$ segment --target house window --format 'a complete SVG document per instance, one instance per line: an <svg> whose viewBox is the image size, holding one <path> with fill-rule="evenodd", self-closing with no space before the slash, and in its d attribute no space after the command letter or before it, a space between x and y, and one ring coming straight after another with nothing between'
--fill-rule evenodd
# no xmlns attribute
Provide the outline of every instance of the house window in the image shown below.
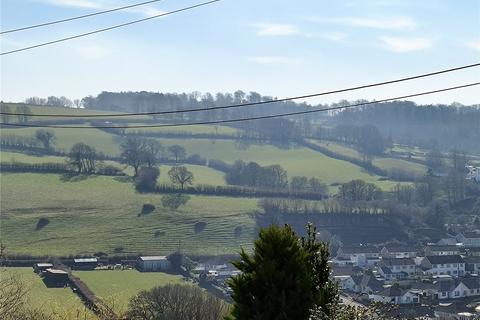
<svg viewBox="0 0 480 320"><path fill-rule="evenodd" d="M446 264L446 267L449 268L452 266L450 264Z"/></svg>
<svg viewBox="0 0 480 320"><path fill-rule="evenodd" d="M459 264L455 263L454 262L453 267L457 267L458 265Z"/></svg>
<svg viewBox="0 0 480 320"><path fill-rule="evenodd" d="M455 295L456 297L460 295L460 292L459 291L455 291Z"/></svg>
<svg viewBox="0 0 480 320"><path fill-rule="evenodd" d="M446 296L448 294L446 292L442 292L442 296Z"/></svg>

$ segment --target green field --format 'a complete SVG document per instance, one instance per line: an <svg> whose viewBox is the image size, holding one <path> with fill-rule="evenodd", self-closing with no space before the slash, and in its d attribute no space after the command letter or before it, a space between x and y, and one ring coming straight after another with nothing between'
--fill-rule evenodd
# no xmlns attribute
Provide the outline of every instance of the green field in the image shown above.
<svg viewBox="0 0 480 320"><path fill-rule="evenodd" d="M240 147L233 140L219 140L197 139L186 140L180 139L159 139L165 146L177 144L183 146L189 154L197 154L209 159L220 159L227 162L232 163L237 159L247 161L254 161L262 165L266 165L279 164L287 170L289 177L298 176L316 177L326 184L341 183L347 182L356 179L362 179L366 181L375 183L385 190L390 190L396 183L392 181L379 181L379 176L370 174L358 166L348 162L331 158L323 154L304 147L300 147L288 149L282 149L275 146L266 144L262 145L255 144L251 145L246 148Z"/></svg>
<svg viewBox="0 0 480 320"><path fill-rule="evenodd" d="M35 273L31 267L20 267L18 268L10 268L2 269L0 272L9 272L19 276L29 290L27 296L27 300L31 307L42 311L47 314L56 314L70 315L69 319L76 319L77 314L81 315L81 319L85 319L85 314L87 319L92 320L97 318L94 314L84 307L83 303L79 298L69 287L63 288L47 288L39 276Z"/></svg>
<svg viewBox="0 0 480 320"><path fill-rule="evenodd" d="M32 155L16 152L10 152L1 150L0 153L0 162L6 162L10 163L14 162L25 163L35 163L33 164L42 163L65 163L66 159L65 157L54 156L50 156L44 155L45 156Z"/></svg>
<svg viewBox="0 0 480 320"><path fill-rule="evenodd" d="M159 272L143 273L136 270L98 270L94 271L76 271L72 273L78 277L101 299L108 305L113 307L114 311L120 314L126 310L130 299L142 290L148 290L157 286L163 286L169 284L186 283L181 276L168 274Z"/></svg>
<svg viewBox="0 0 480 320"><path fill-rule="evenodd" d="M27 253L37 255L48 254L52 255L91 254L101 251L113 254L117 247L117 253L167 254L180 248L188 253L203 254L218 254L235 252L242 246L250 246L255 234L255 221L251 214L257 207L257 199L201 196L192 196L188 204L175 211L161 207L161 194L137 194L131 183L117 181L115 177L96 176L68 181L62 181L62 177L56 174L10 173L1 173L0 178L2 239L12 253ZM156 210L148 215L138 216L144 203L156 205ZM36 230L37 221L42 217L50 220L49 224L41 230ZM207 223L203 231L195 232L195 225L198 221ZM242 227L241 234L235 234L235 227Z"/></svg>
<svg viewBox="0 0 480 320"><path fill-rule="evenodd" d="M197 165L185 165L189 171L193 172L194 178L193 185L205 184L217 186L222 186L226 185L224 175L221 171L216 170L209 167ZM170 165L161 165L160 168L161 175L158 181L161 184L172 184L168 176L168 172L172 166Z"/></svg>
<svg viewBox="0 0 480 320"><path fill-rule="evenodd" d="M398 159L389 157L376 157L372 159L372 164L386 171L397 170L403 171L419 176L421 176L425 174L427 170L427 167L421 164L402 159ZM316 144L320 146L328 149L333 152L337 153L341 155L361 160L362 156L360 152L353 148L338 143L326 141L321 141L310 139L309 142ZM400 150L398 146L396 146L397 150Z"/></svg>

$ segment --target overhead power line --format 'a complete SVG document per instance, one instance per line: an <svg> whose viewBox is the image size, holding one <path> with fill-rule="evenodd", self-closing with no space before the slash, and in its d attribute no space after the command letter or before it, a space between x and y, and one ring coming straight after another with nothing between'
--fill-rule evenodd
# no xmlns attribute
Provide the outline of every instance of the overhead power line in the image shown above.
<svg viewBox="0 0 480 320"><path fill-rule="evenodd" d="M0 53L0 56L7 55L23 51L29 50L40 47L50 45L57 43L71 40L111 30L131 25L150 20L157 18L166 16L181 12L186 11L200 7L205 6L218 2L223 0L212 0L205 2L199 3L194 5L171 11L159 14L153 16L132 21L97 30L68 37L47 42L41 43L36 45L25 47L18 49Z"/></svg>
<svg viewBox="0 0 480 320"><path fill-rule="evenodd" d="M66 22L85 18L94 16L113 12L127 9L145 5L157 2L164 1L162 0L150 0L152 1L147 1L130 5L115 8L97 12L92 13L79 16L72 17L64 19L47 22L28 26L24 27L21 27L0 32L0 34L5 34L10 33L27 30L52 25Z"/></svg>
<svg viewBox="0 0 480 320"><path fill-rule="evenodd" d="M477 82L451 87L417 93L373 101L333 107L300 111L294 112L275 114L253 117L247 117L241 118L205 121L178 123L171 123L155 125L144 125L122 126L80 126L45 125L39 124L2 123L0 125L8 126L21 127L55 128L70 129L124 129L151 128L172 127L176 127L196 125L205 125L225 123L231 123L255 120L269 119L282 117L308 114L353 108L397 100L398 100L427 95L480 85L480 82Z"/></svg>
<svg viewBox="0 0 480 320"><path fill-rule="evenodd" d="M204 108L163 111L154 112L132 113L93 114L74 115L56 114L31 114L11 112L0 112L0 115L4 115L36 117L49 117L72 118L88 118L111 117L127 117L134 116L157 115L173 114L195 112L216 110L245 107L248 106L268 104L295 100L316 97L333 94L380 86L401 82L442 74L480 66L480 62L474 64L466 65L413 76L381 82L329 91L279 99L275 99L256 102L236 104Z"/></svg>

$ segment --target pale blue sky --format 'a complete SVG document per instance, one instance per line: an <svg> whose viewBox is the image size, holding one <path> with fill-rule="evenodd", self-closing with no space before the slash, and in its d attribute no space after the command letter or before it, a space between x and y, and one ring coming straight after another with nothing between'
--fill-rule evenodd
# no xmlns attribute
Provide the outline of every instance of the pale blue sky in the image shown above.
<svg viewBox="0 0 480 320"><path fill-rule="evenodd" d="M240 89L280 97L303 94L386 80L480 61L480 0L343 0L331 1L309 0L224 0L213 5L96 35L1 57L1 98L5 101L20 101L29 96L64 95L73 99L105 91L141 90L169 92L225 92ZM2 52L99 28L198 3L203 0L166 0L157 4L54 26L0 36ZM142 0L1 0L1 30L84 14L137 2ZM326 97L311 102L330 102L342 99L378 99L480 80L480 68L412 83ZM480 103L478 87L416 99L421 103L449 103L455 101L467 104Z"/></svg>

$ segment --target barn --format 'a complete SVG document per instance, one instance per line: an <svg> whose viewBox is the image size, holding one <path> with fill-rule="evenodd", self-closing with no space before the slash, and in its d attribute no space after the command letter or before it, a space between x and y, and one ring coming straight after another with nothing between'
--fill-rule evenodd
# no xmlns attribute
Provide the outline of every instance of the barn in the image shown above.
<svg viewBox="0 0 480 320"><path fill-rule="evenodd" d="M93 270L98 266L98 262L97 258L76 258L78 259L74 259L74 263L73 264L72 269L79 270Z"/></svg>
<svg viewBox="0 0 480 320"><path fill-rule="evenodd" d="M155 271L165 271L169 269L171 265L170 266L170 262L166 256L140 256L137 260L137 266L140 271L150 272Z"/></svg>
<svg viewBox="0 0 480 320"><path fill-rule="evenodd" d="M53 264L49 263L35 263L33 267L35 273L39 273L39 274L45 271L50 268L53 268Z"/></svg>
<svg viewBox="0 0 480 320"><path fill-rule="evenodd" d="M59 287L67 285L69 281L69 277L68 272L58 269L57 269L50 268L45 270L42 274L43 274L43 279L45 283L48 287Z"/></svg>

